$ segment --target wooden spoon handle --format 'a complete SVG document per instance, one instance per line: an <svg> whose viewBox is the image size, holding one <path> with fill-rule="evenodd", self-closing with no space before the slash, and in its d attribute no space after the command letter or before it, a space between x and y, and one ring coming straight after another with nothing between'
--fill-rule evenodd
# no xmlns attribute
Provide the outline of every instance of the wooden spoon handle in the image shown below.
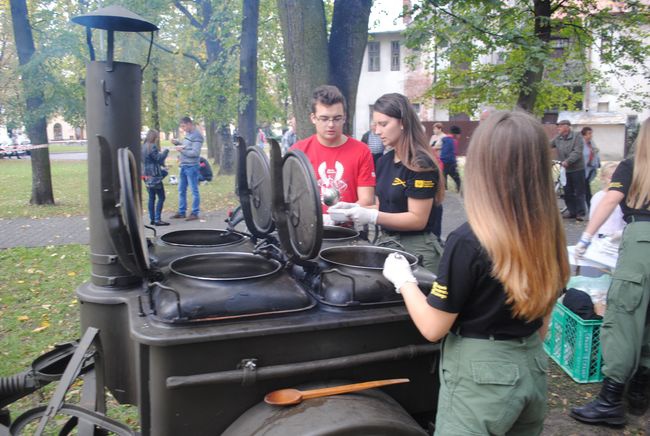
<svg viewBox="0 0 650 436"><path fill-rule="evenodd" d="M340 394L359 391L384 386L409 382L409 378L403 378L399 379L391 379L365 382L325 388L302 391L302 399L309 399L331 395L335 395Z"/></svg>

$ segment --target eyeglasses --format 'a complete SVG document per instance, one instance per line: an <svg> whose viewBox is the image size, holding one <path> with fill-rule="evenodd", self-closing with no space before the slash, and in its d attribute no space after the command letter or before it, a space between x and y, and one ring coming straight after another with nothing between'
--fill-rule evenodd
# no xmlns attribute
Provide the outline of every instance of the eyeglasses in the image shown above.
<svg viewBox="0 0 650 436"><path fill-rule="evenodd" d="M324 116L318 116L320 117L316 117L316 119L319 123L324 124L328 124L331 122L335 125L339 125L345 121L345 117L343 116L328 117Z"/></svg>

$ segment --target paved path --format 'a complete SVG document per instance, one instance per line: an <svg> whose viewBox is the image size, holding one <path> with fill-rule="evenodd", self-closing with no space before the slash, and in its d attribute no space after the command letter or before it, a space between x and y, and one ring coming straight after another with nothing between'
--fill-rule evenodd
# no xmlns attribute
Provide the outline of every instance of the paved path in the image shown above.
<svg viewBox="0 0 650 436"><path fill-rule="evenodd" d="M0 219L0 249L15 247L32 247L54 245L77 244L89 244L89 225L88 218L83 216L73 216L71 217L55 217L40 219L20 218ZM162 234L174 230L193 228L203 228L224 229L227 210L209 211L202 214L200 221L186 222L182 220L169 220L165 218L172 213L163 214L163 218L173 224L166 227L158 227L157 230ZM447 193L444 203L443 222L443 238L467 219L460 196L455 193ZM565 226L568 241L571 243L577 240L585 226L565 219Z"/></svg>

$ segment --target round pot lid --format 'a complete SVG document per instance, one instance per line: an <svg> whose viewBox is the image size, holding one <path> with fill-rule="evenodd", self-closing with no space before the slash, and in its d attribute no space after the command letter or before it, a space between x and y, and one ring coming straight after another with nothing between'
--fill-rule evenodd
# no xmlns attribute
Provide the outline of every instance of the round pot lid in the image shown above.
<svg viewBox="0 0 650 436"><path fill-rule="evenodd" d="M252 234L259 238L264 238L275 229L272 214L272 187L269 160L262 150L256 147L247 148L243 140L239 137L239 150L240 156L238 178L238 189L242 211L247 227Z"/></svg>
<svg viewBox="0 0 650 436"><path fill-rule="evenodd" d="M117 154L119 189L119 204L117 205L125 231L123 233L129 236L123 239L125 243L119 244L120 248L115 247L121 262L131 273L144 277L149 268L149 258L142 217L141 206L141 194L136 161L132 152L127 148L119 148Z"/></svg>
<svg viewBox="0 0 650 436"><path fill-rule="evenodd" d="M311 163L303 152L296 150L290 151L282 158L279 144L274 140L270 140L273 182L273 208L281 244L289 256L295 261L303 261L315 258L320 250L322 239L323 226L320 194Z"/></svg>

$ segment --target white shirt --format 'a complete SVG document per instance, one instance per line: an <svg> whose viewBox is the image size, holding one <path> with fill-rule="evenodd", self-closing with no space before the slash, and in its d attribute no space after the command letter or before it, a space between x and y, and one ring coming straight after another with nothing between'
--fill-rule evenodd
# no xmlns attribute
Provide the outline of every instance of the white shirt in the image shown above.
<svg viewBox="0 0 650 436"><path fill-rule="evenodd" d="M611 214L602 226L598 229L597 234L610 235L623 230L626 224L623 218L623 214L619 204L618 204ZM591 219L600 202L604 197L607 191L600 190L592 196L590 203L590 219Z"/></svg>

